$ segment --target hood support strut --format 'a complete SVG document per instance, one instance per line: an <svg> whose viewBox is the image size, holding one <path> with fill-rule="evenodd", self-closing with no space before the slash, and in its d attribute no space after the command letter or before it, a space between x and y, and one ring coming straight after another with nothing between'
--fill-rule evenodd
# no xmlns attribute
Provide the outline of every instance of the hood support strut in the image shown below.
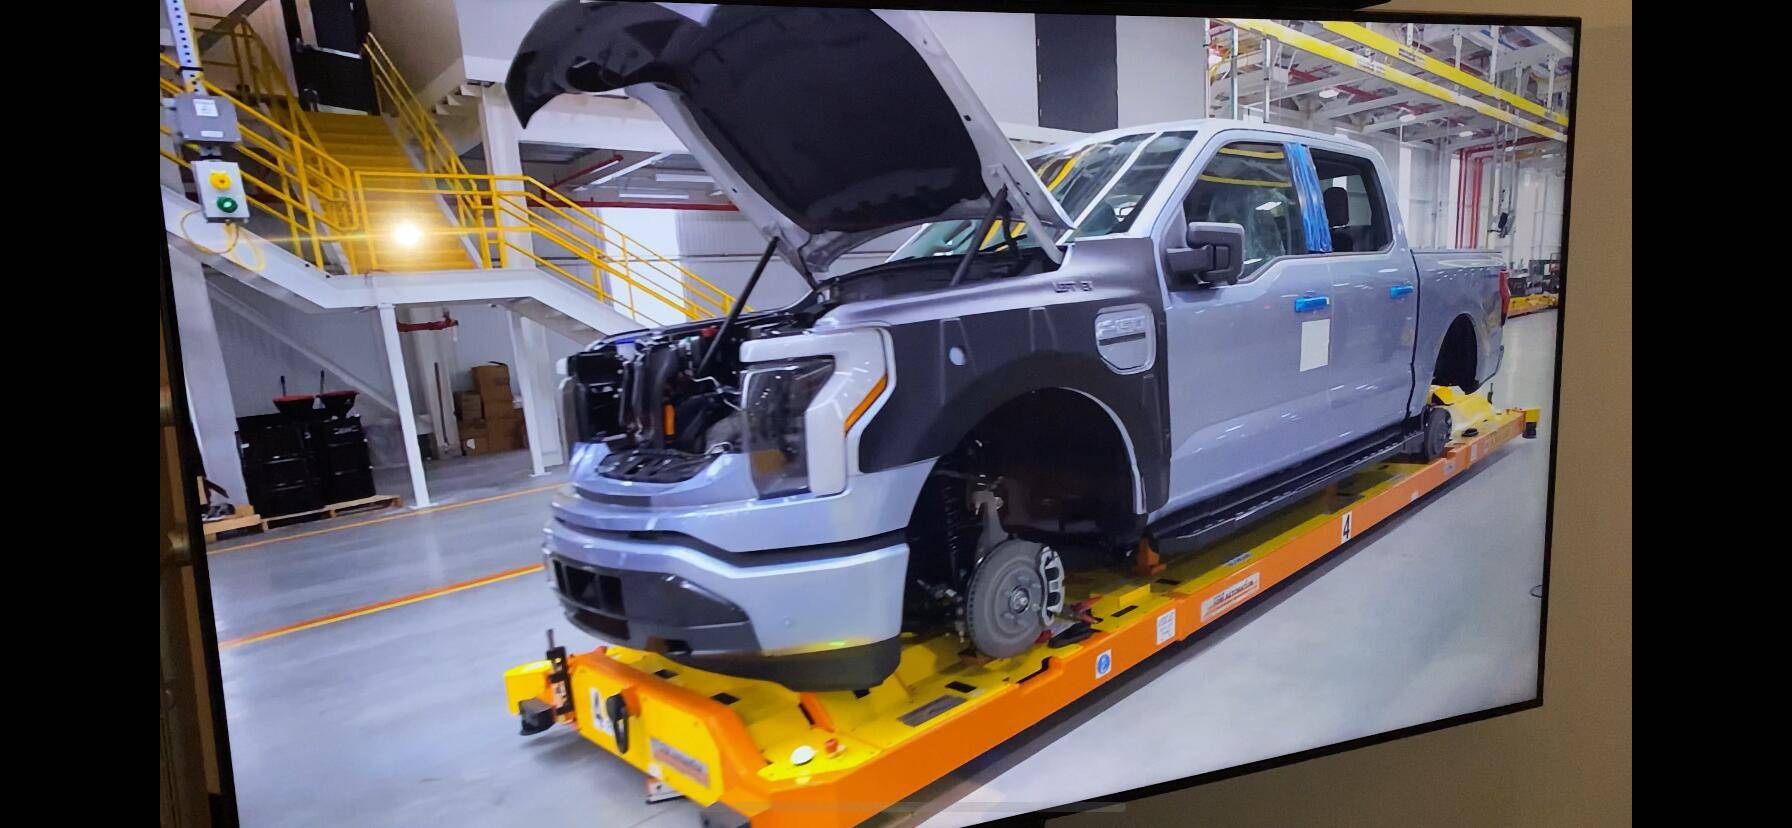
<svg viewBox="0 0 1792 828"><path fill-rule="evenodd" d="M775 251L778 243L778 238L774 236L769 240L763 253L732 307L702 357L693 373L693 377L701 377L712 356L725 339L726 334L736 321Z"/></svg>
<svg viewBox="0 0 1792 828"><path fill-rule="evenodd" d="M983 237L988 234L999 214L1008 214L1012 209L1006 199L1007 188L1003 187L995 195L987 212L978 223L970 240L971 244L959 263L950 282L948 287L956 287L966 274L974 257L980 252Z"/></svg>

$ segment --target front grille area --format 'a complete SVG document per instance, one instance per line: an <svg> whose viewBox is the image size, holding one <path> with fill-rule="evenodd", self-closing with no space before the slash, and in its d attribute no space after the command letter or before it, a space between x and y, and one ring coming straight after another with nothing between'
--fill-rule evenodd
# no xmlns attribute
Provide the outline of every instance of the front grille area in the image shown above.
<svg viewBox="0 0 1792 828"><path fill-rule="evenodd" d="M711 454L695 454L669 449L636 448L611 454L600 460L598 471L604 477L638 482L671 483L688 480L703 470L715 457Z"/></svg>
<svg viewBox="0 0 1792 828"><path fill-rule="evenodd" d="M626 616L620 577L615 574L605 574L602 570L584 568L556 560L554 564L555 581L560 593L575 602L595 611L619 617Z"/></svg>
<svg viewBox="0 0 1792 828"><path fill-rule="evenodd" d="M621 633L605 633L617 638L626 638L630 624L664 630L674 630L744 624L749 620L739 607L678 576L662 573L609 569L553 556L552 562L555 585L562 598L576 610L615 620Z"/></svg>

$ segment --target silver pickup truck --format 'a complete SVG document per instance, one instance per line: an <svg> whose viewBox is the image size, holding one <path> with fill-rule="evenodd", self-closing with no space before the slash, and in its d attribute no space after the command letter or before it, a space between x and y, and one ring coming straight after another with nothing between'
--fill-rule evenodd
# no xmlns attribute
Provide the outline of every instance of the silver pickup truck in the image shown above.
<svg viewBox="0 0 1792 828"><path fill-rule="evenodd" d="M1370 147L1337 136L1236 121L1202 120L1114 130L1021 158L914 12L565 1L549 9L523 40L507 89L524 122L558 94L622 90L652 106L769 241L742 302L773 254L787 259L814 288L791 307L609 337L568 360L567 421L576 431L569 485L555 501L544 544L553 585L572 623L606 642L659 652L702 669L781 682L797 690L868 689L895 669L904 633L959 636L966 650L1001 659L1023 652L1064 622L1066 572L1121 563L1145 542L1165 556L1197 549L1378 459L1439 454L1451 428L1431 386L1480 387L1498 367L1505 307L1501 258L1485 250L1417 251L1407 246L1384 162ZM851 272L827 272L842 251L906 227L919 228L885 263Z"/></svg>

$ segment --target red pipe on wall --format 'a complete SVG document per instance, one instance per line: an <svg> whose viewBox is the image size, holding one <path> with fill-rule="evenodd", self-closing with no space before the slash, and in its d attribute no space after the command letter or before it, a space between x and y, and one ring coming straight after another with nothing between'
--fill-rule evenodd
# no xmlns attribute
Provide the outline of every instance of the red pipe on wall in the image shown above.
<svg viewBox="0 0 1792 828"><path fill-rule="evenodd" d="M561 185L620 162L625 158L619 153L615 153L610 159L591 165L564 177L550 184L548 189L558 189Z"/></svg>

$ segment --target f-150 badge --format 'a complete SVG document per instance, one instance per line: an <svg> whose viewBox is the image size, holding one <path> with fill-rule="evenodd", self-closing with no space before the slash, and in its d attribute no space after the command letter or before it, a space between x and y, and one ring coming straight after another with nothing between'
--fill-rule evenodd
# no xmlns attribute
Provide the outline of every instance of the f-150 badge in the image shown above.
<svg viewBox="0 0 1792 828"><path fill-rule="evenodd" d="M1097 347L1105 363L1119 374L1136 373L1150 368L1155 356L1155 327L1149 308L1136 304L1105 310L1096 316L1095 323L1095 336Z"/></svg>

